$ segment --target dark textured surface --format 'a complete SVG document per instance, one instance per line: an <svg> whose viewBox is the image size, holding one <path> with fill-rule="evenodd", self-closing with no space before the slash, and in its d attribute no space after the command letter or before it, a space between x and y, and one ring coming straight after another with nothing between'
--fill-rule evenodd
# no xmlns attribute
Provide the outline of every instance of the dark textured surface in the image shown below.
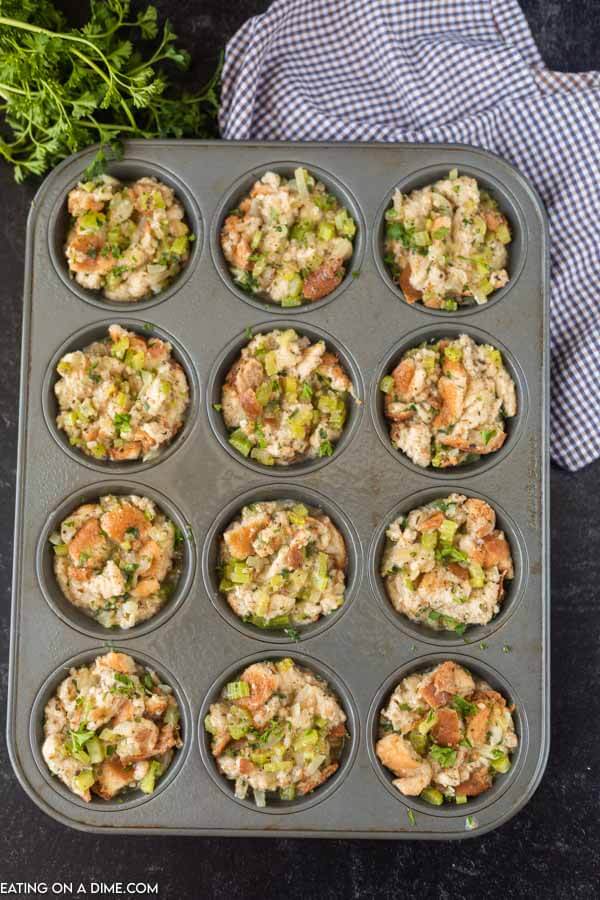
<svg viewBox="0 0 600 900"><path fill-rule="evenodd" d="M542 891L546 897L598 897L600 818L598 807L598 743L600 739L600 706L594 689L600 664L596 607L600 600L600 529L595 525L600 473L599 462L575 475L552 470L552 627L553 723L550 761L542 785L524 812L495 833L463 844L406 844L400 843L93 837L65 829L40 813L16 784L2 741L0 768L3 828L0 833L0 880L89 881L158 881L160 899L281 897L467 897L478 893L496 897L530 897ZM0 550L0 620L3 696L6 689L16 440L19 345L25 222L34 187L15 187L6 168L0 168L0 189L5 211L1 221L0 260L2 325L0 340L4 388L0 395L2 450L0 454L0 521L4 538ZM522 4L548 66L564 70L600 69L598 0L527 0ZM236 0L230 4L209 0L202 2L161 2L158 7L168 12L197 60L190 77L202 81L211 72L218 49L246 17L268 6L259 0Z"/></svg>

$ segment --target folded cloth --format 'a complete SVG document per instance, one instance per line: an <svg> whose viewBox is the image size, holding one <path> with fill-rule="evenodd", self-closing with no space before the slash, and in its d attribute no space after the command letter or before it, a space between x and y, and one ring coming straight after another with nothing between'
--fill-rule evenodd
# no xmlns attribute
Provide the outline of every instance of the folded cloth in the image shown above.
<svg viewBox="0 0 600 900"><path fill-rule="evenodd" d="M488 149L510 161L533 181L549 212L551 243L551 406L552 410L551 453L556 463L575 471L600 455L600 73L567 74L546 69L517 0L275 0L267 12L247 21L228 44L223 74L220 126L225 139L458 142Z"/></svg>

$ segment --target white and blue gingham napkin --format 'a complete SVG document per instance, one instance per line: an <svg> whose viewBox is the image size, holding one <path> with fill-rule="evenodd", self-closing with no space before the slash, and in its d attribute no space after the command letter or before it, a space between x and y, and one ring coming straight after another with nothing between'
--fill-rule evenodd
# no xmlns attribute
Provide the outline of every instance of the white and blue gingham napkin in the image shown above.
<svg viewBox="0 0 600 900"><path fill-rule="evenodd" d="M550 219L551 242L552 422L551 450L554 461L575 471L600 455L600 72L573 74L551 72L545 67L517 0L275 0L267 12L246 22L228 45L223 73L220 124L223 138L239 140L321 140L458 142L489 149L511 162L532 179L546 204Z"/></svg>

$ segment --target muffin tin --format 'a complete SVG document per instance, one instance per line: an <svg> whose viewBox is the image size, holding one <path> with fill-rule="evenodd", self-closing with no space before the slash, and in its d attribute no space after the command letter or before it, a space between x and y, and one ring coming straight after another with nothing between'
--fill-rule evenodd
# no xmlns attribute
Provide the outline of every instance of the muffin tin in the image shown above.
<svg viewBox="0 0 600 900"><path fill-rule="evenodd" d="M44 811L65 824L88 831L125 833L446 839L483 833L506 821L526 803L540 781L547 759L549 723L548 446L548 243L545 213L531 185L509 164L485 152L458 145L273 144L179 141L127 143L125 159L108 170L125 181L152 174L176 188L197 238L188 266L161 296L135 304L111 303L69 281L62 255L66 196L94 154L91 150L65 160L39 189L29 217L25 284L8 725L8 743L13 766L25 790ZM184 746L152 796L128 795L122 803L81 802L48 773L40 754L43 706L69 667L105 652L109 644L156 668L175 689L183 714ZM255 660L289 655L325 676L346 708L351 733L338 774L309 797L260 809L234 798L231 784L218 775L202 725L205 710L229 676ZM373 752L378 712L401 676L453 658L487 680L516 704L515 721L520 740L510 772L497 778L492 789L464 806L433 807L398 793ZM290 326L314 339L322 336L339 353L357 385L359 399L333 457L280 469L257 466L230 450L221 418L213 409L224 373L245 341L247 327L255 331ZM398 616L385 599L377 569L386 524L401 511L453 491L484 497L493 505L511 543L517 572L500 615L488 625L467 630L462 638L421 628ZM191 382L191 401L186 426L163 455L150 463L114 464L90 459L72 450L55 427L54 366L61 354L96 339L112 323L169 339ZM323 508L343 530L349 549L349 590L342 610L302 631L299 641L244 625L232 615L214 580L215 538L248 499L291 497ZM504 447L495 455L454 471L420 470L389 445L378 384L405 348L428 338L464 332L501 348L517 387L520 405ZM76 504L105 492L147 493L185 530L184 568L177 593L155 618L128 632L104 631L64 602L53 581L47 538L55 523ZM397 184L407 191L454 169L472 175L495 193L514 230L510 282L484 306L443 313L404 303L381 258L383 215ZM314 304L284 310L243 294L231 281L219 248L218 233L225 213L266 169L291 172L299 164L318 174L352 212L360 228L344 282L330 296Z"/></svg>

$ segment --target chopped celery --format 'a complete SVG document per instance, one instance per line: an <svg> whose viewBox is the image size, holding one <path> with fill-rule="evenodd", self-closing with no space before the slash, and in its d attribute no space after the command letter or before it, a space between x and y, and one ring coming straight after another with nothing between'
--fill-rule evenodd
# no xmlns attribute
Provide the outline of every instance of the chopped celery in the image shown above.
<svg viewBox="0 0 600 900"><path fill-rule="evenodd" d="M317 232L319 239L326 241L332 240L336 235L336 229L333 223L328 222L324 221L319 224ZM336 221L337 223L337 216Z"/></svg>
<svg viewBox="0 0 600 900"><path fill-rule="evenodd" d="M444 519L439 529L440 538L442 542L451 544L458 528L458 523L449 519Z"/></svg>
<svg viewBox="0 0 600 900"><path fill-rule="evenodd" d="M143 793L150 794L154 791L156 784L156 780L162 773L162 767L158 760L151 760L148 771L140 783L140 788Z"/></svg>
<svg viewBox="0 0 600 900"><path fill-rule="evenodd" d="M279 672L285 672L293 668L294 664L292 658L287 657L280 660L276 663L276 667Z"/></svg>
<svg viewBox="0 0 600 900"><path fill-rule="evenodd" d="M252 724L252 717L248 711L241 707L232 707L228 715L228 727L229 733L233 740L239 740L245 736Z"/></svg>
<svg viewBox="0 0 600 900"><path fill-rule="evenodd" d="M435 531L425 532L421 535L421 544L425 550L434 550L437 544L438 540L438 531L433 530Z"/></svg>
<svg viewBox="0 0 600 900"><path fill-rule="evenodd" d="M251 580L251 573L245 563L240 561L229 561L225 567L225 577L235 584L248 584Z"/></svg>
<svg viewBox="0 0 600 900"><path fill-rule="evenodd" d="M262 448L254 448L250 454L251 458L263 465L270 466L274 465L274 458L269 452Z"/></svg>
<svg viewBox="0 0 600 900"><path fill-rule="evenodd" d="M260 244L262 237L262 233L259 228L252 237L251 242L251 249L256 250Z"/></svg>
<svg viewBox="0 0 600 900"><path fill-rule="evenodd" d="M271 383L268 381L263 381L258 387L255 392L256 398L259 404L264 407L268 404L272 396L272 392Z"/></svg>
<svg viewBox="0 0 600 900"><path fill-rule="evenodd" d="M509 228L506 224L502 224L497 228L496 232L496 236L499 241L503 244L508 244L511 240L511 236Z"/></svg>
<svg viewBox="0 0 600 900"><path fill-rule="evenodd" d="M451 169L448 176L450 180L456 180L458 177L458 169L454 168L452 169Z"/></svg>
<svg viewBox="0 0 600 900"><path fill-rule="evenodd" d="M447 311L456 311L458 308L458 302L454 299L450 298L446 298L442 303L441 308Z"/></svg>
<svg viewBox="0 0 600 900"><path fill-rule="evenodd" d="M462 349L451 345L444 347L444 356L448 359L452 361L460 361L462 358Z"/></svg>
<svg viewBox="0 0 600 900"><path fill-rule="evenodd" d="M319 740L319 732L315 729L308 729L302 732L301 732L294 742L294 750L299 751L309 749L317 744Z"/></svg>
<svg viewBox="0 0 600 900"><path fill-rule="evenodd" d="M277 359L277 355L275 351L271 351L266 354L264 361L266 372L268 376L273 376L277 374L279 370L279 367Z"/></svg>
<svg viewBox="0 0 600 900"><path fill-rule="evenodd" d="M229 443L245 457L249 455L252 445L248 438L240 428L230 434L229 439Z"/></svg>
<svg viewBox="0 0 600 900"><path fill-rule="evenodd" d="M210 715L206 715L204 721L204 727L207 732L212 735L216 734L216 729Z"/></svg>
<svg viewBox="0 0 600 900"><path fill-rule="evenodd" d="M432 232L432 237L436 240L441 240L445 239L448 235L451 230L447 227L440 227Z"/></svg>
<svg viewBox="0 0 600 900"><path fill-rule="evenodd" d="M294 785L289 786L280 789L279 795L281 800L287 801L291 801L295 799L296 793L296 789Z"/></svg>
<svg viewBox="0 0 600 900"><path fill-rule="evenodd" d="M298 167L294 172L294 175L299 195L306 198L309 194L309 185L311 181L314 186L314 181L305 168Z"/></svg>
<svg viewBox="0 0 600 900"><path fill-rule="evenodd" d="M183 256L187 253L188 247L188 239L187 235L183 235L176 238L171 245L171 252L177 256Z"/></svg>
<svg viewBox="0 0 600 900"><path fill-rule="evenodd" d="M288 512L288 518L293 524L300 525L305 524L309 512L306 506L300 503L301 504L295 504Z"/></svg>
<svg viewBox="0 0 600 900"><path fill-rule="evenodd" d="M497 758L490 761L493 768L499 773L506 773L510 768L511 764L509 759L507 755L502 755Z"/></svg>
<svg viewBox="0 0 600 900"><path fill-rule="evenodd" d="M501 352L499 350L488 345L486 349L489 360L495 365L499 367L503 365L503 361Z"/></svg>
<svg viewBox="0 0 600 900"><path fill-rule="evenodd" d="M287 296L283 298L281 302L281 307L293 307L300 306L302 301L298 296L294 297Z"/></svg>
<svg viewBox="0 0 600 900"><path fill-rule="evenodd" d="M307 234L308 234L314 231L314 225L309 219L301 219L299 222L295 223L290 232L290 239L301 242L305 241Z"/></svg>
<svg viewBox="0 0 600 900"><path fill-rule="evenodd" d="M455 800L456 804L466 804L468 799L466 795L462 795L456 794L455 796Z"/></svg>
<svg viewBox="0 0 600 900"><path fill-rule="evenodd" d="M87 753L92 764L97 764L103 761L105 754L104 747L98 738L94 737L85 743L85 750Z"/></svg>
<svg viewBox="0 0 600 900"><path fill-rule="evenodd" d="M421 792L420 797L427 802L433 805L438 806L442 805L444 801L444 797L442 793L438 790L431 787L427 787Z"/></svg>
<svg viewBox="0 0 600 900"><path fill-rule="evenodd" d="M427 372L432 372L435 368L437 361L437 354L432 352L423 354L422 363L423 366Z"/></svg>
<svg viewBox="0 0 600 900"><path fill-rule="evenodd" d="M78 227L80 231L87 233L98 231L104 224L106 220L106 216L102 213L94 211L89 211L78 218Z"/></svg>
<svg viewBox="0 0 600 900"><path fill-rule="evenodd" d="M179 721L180 717L179 708L174 704L170 704L167 708L164 715L164 723L168 725L176 725Z"/></svg>
<svg viewBox="0 0 600 900"><path fill-rule="evenodd" d="M284 376L282 379L282 384L284 393L291 402L295 402L297 398L298 383L298 379L292 376Z"/></svg>
<svg viewBox="0 0 600 900"><path fill-rule="evenodd" d="M409 740L414 750L423 757L425 755L427 748L428 740L426 735L422 734L417 730L412 730L409 735Z"/></svg>
<svg viewBox="0 0 600 900"><path fill-rule="evenodd" d="M346 209L342 209L335 215L335 227L341 236L351 239L355 236L356 230L356 225L353 219L349 214Z"/></svg>
<svg viewBox="0 0 600 900"><path fill-rule="evenodd" d="M117 340L113 345L110 352L112 356L122 360L124 358L127 351L129 347L129 339L126 335Z"/></svg>
<svg viewBox="0 0 600 900"><path fill-rule="evenodd" d="M244 681L235 681L226 684L225 689L225 697L229 700L234 700L250 696L250 687L248 683Z"/></svg>
<svg viewBox="0 0 600 900"><path fill-rule="evenodd" d="M57 556L62 557L67 556L68 552L68 548L66 544L62 543L54 545L54 551Z"/></svg>
<svg viewBox="0 0 600 900"><path fill-rule="evenodd" d="M382 392L386 394L390 393L393 387L394 383L393 377L390 375L386 375L381 379L379 387Z"/></svg>
<svg viewBox="0 0 600 900"><path fill-rule="evenodd" d="M477 563L471 563L469 566L469 573L471 586L474 588L482 588L485 584L485 574L481 565Z"/></svg>
<svg viewBox="0 0 600 900"><path fill-rule="evenodd" d="M424 720L419 723L417 727L418 732L422 735L426 735L433 728L436 723L438 718L436 713L432 710L430 710Z"/></svg>
<svg viewBox="0 0 600 900"><path fill-rule="evenodd" d="M89 790L95 782L96 779L93 770L87 769L77 774L74 778L74 782L78 789L83 793Z"/></svg>

